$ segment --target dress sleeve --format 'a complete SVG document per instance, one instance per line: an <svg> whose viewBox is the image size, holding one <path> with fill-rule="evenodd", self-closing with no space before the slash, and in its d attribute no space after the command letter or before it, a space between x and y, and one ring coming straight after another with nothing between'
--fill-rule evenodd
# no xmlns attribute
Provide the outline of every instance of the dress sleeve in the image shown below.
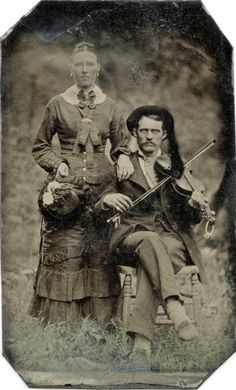
<svg viewBox="0 0 236 390"><path fill-rule="evenodd" d="M52 173L56 171L57 167L59 166L61 162L66 162L66 160L60 158L52 151L52 147L51 143L53 137L56 132L56 123L57 121L55 109L51 103L49 103L46 108L44 114L39 130L33 145L32 153L35 160L40 166L48 172Z"/></svg>
<svg viewBox="0 0 236 390"><path fill-rule="evenodd" d="M110 154L113 161L117 160L120 154L130 155L130 150L128 146L128 141L129 143L130 136L129 132L126 127L124 118L120 108L115 102L114 105L113 117L110 126L110 135L111 149Z"/></svg>

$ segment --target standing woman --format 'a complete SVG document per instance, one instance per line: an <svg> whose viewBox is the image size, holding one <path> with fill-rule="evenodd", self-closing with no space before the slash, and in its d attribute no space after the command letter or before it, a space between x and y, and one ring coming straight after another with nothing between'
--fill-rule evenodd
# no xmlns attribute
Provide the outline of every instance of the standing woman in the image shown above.
<svg viewBox="0 0 236 390"><path fill-rule="evenodd" d="M117 175L120 180L128 178L133 172L133 167L129 159L128 135L123 116L119 107L113 100L107 97L95 83L100 70L100 66L93 45L87 42L81 42L75 46L71 61L71 74L74 78L75 84L63 93L52 98L46 108L44 116L33 147L33 155L36 162L49 173L48 179L47 194L52 195L55 182L63 182L71 185L75 191L79 190L85 203L96 202L106 183L106 179L112 167L105 154L105 145L108 138L111 144L110 156L117 166ZM83 214L86 204L82 205L75 202L76 206L68 207L69 217L58 218L50 218L50 212L43 213L41 232L40 259L37 274L34 285L34 292L28 313L39 318L43 324L62 321L76 321L90 314L100 322L109 321L112 315L113 304L119 294L119 282L116 274L109 264L107 257L107 241L106 232L103 226L96 225ZM60 155L56 155L52 149L51 143L54 134L58 135L61 151ZM90 193L89 199L85 196ZM49 187L52 180L54 184Z"/></svg>

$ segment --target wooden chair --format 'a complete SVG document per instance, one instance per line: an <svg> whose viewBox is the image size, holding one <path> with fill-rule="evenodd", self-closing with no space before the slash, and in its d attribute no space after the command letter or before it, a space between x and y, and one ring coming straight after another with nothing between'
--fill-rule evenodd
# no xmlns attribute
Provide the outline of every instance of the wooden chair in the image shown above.
<svg viewBox="0 0 236 390"><path fill-rule="evenodd" d="M185 309L192 322L199 326L200 322L200 293L199 271L197 266L191 265L193 266L185 266L176 274L176 278L180 291L180 295L184 302ZM121 302L122 306L121 311L121 320L124 327L126 327L130 316L132 312L132 306L133 306L136 294L136 268L125 266L118 266L118 272L120 273L122 289L121 298ZM173 324L172 320L169 319L162 306L159 306L156 318L156 324L162 325Z"/></svg>

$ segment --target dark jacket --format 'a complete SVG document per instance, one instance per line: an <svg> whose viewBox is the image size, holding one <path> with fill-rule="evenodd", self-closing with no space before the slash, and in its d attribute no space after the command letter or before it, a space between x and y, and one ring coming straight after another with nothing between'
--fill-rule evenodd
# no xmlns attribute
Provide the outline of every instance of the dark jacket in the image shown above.
<svg viewBox="0 0 236 390"><path fill-rule="evenodd" d="M204 271L200 253L196 240L192 225L200 223L201 219L199 211L191 207L188 203L189 197L183 196L176 192L170 181L161 187L158 194L154 194L150 196L133 208L122 217L119 225L113 232L110 244L111 253L117 250L122 239L136 230L142 230L155 231L156 218L163 213L163 221L166 222L167 228L174 231L180 236L184 243L188 252L190 262L198 266L200 274L201 281L206 283L206 276ZM135 153L130 157L134 167L134 173L129 179L121 182L117 181L115 175L110 178L111 179L99 202L95 206L95 215L99 215L102 218L107 218L111 215L111 211L105 211L103 208L102 199L105 194L119 192L130 197L133 201L139 197L150 188L142 171L138 159L138 155Z"/></svg>

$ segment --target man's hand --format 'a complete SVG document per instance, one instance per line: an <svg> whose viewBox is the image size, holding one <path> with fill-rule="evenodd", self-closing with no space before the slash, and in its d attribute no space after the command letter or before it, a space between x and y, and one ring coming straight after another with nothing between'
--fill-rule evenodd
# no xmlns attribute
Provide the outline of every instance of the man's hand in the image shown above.
<svg viewBox="0 0 236 390"><path fill-rule="evenodd" d="M201 193L197 191L193 191L192 195L188 203L189 203L190 206L196 209L200 210L201 216L201 218L206 219L212 223L213 225L215 222L215 211L211 210L209 206L207 198L204 197Z"/></svg>
<svg viewBox="0 0 236 390"><path fill-rule="evenodd" d="M188 203L189 203L190 206L197 209L202 210L206 207L208 206L208 202L207 198L204 197L203 194L197 191L193 191L193 192L190 199Z"/></svg>
<svg viewBox="0 0 236 390"><path fill-rule="evenodd" d="M133 174L134 170L133 165L130 160L129 156L122 154L121 154L118 159L117 164L117 177L119 181L127 179Z"/></svg>
<svg viewBox="0 0 236 390"><path fill-rule="evenodd" d="M114 193L106 195L105 195L103 199L103 204L105 208L113 208L121 212L125 211L130 207L134 204L133 203L131 199L127 196L119 193Z"/></svg>
<svg viewBox="0 0 236 390"><path fill-rule="evenodd" d="M69 174L69 168L67 164L63 162L58 166L57 171L55 177L55 179L67 177Z"/></svg>

